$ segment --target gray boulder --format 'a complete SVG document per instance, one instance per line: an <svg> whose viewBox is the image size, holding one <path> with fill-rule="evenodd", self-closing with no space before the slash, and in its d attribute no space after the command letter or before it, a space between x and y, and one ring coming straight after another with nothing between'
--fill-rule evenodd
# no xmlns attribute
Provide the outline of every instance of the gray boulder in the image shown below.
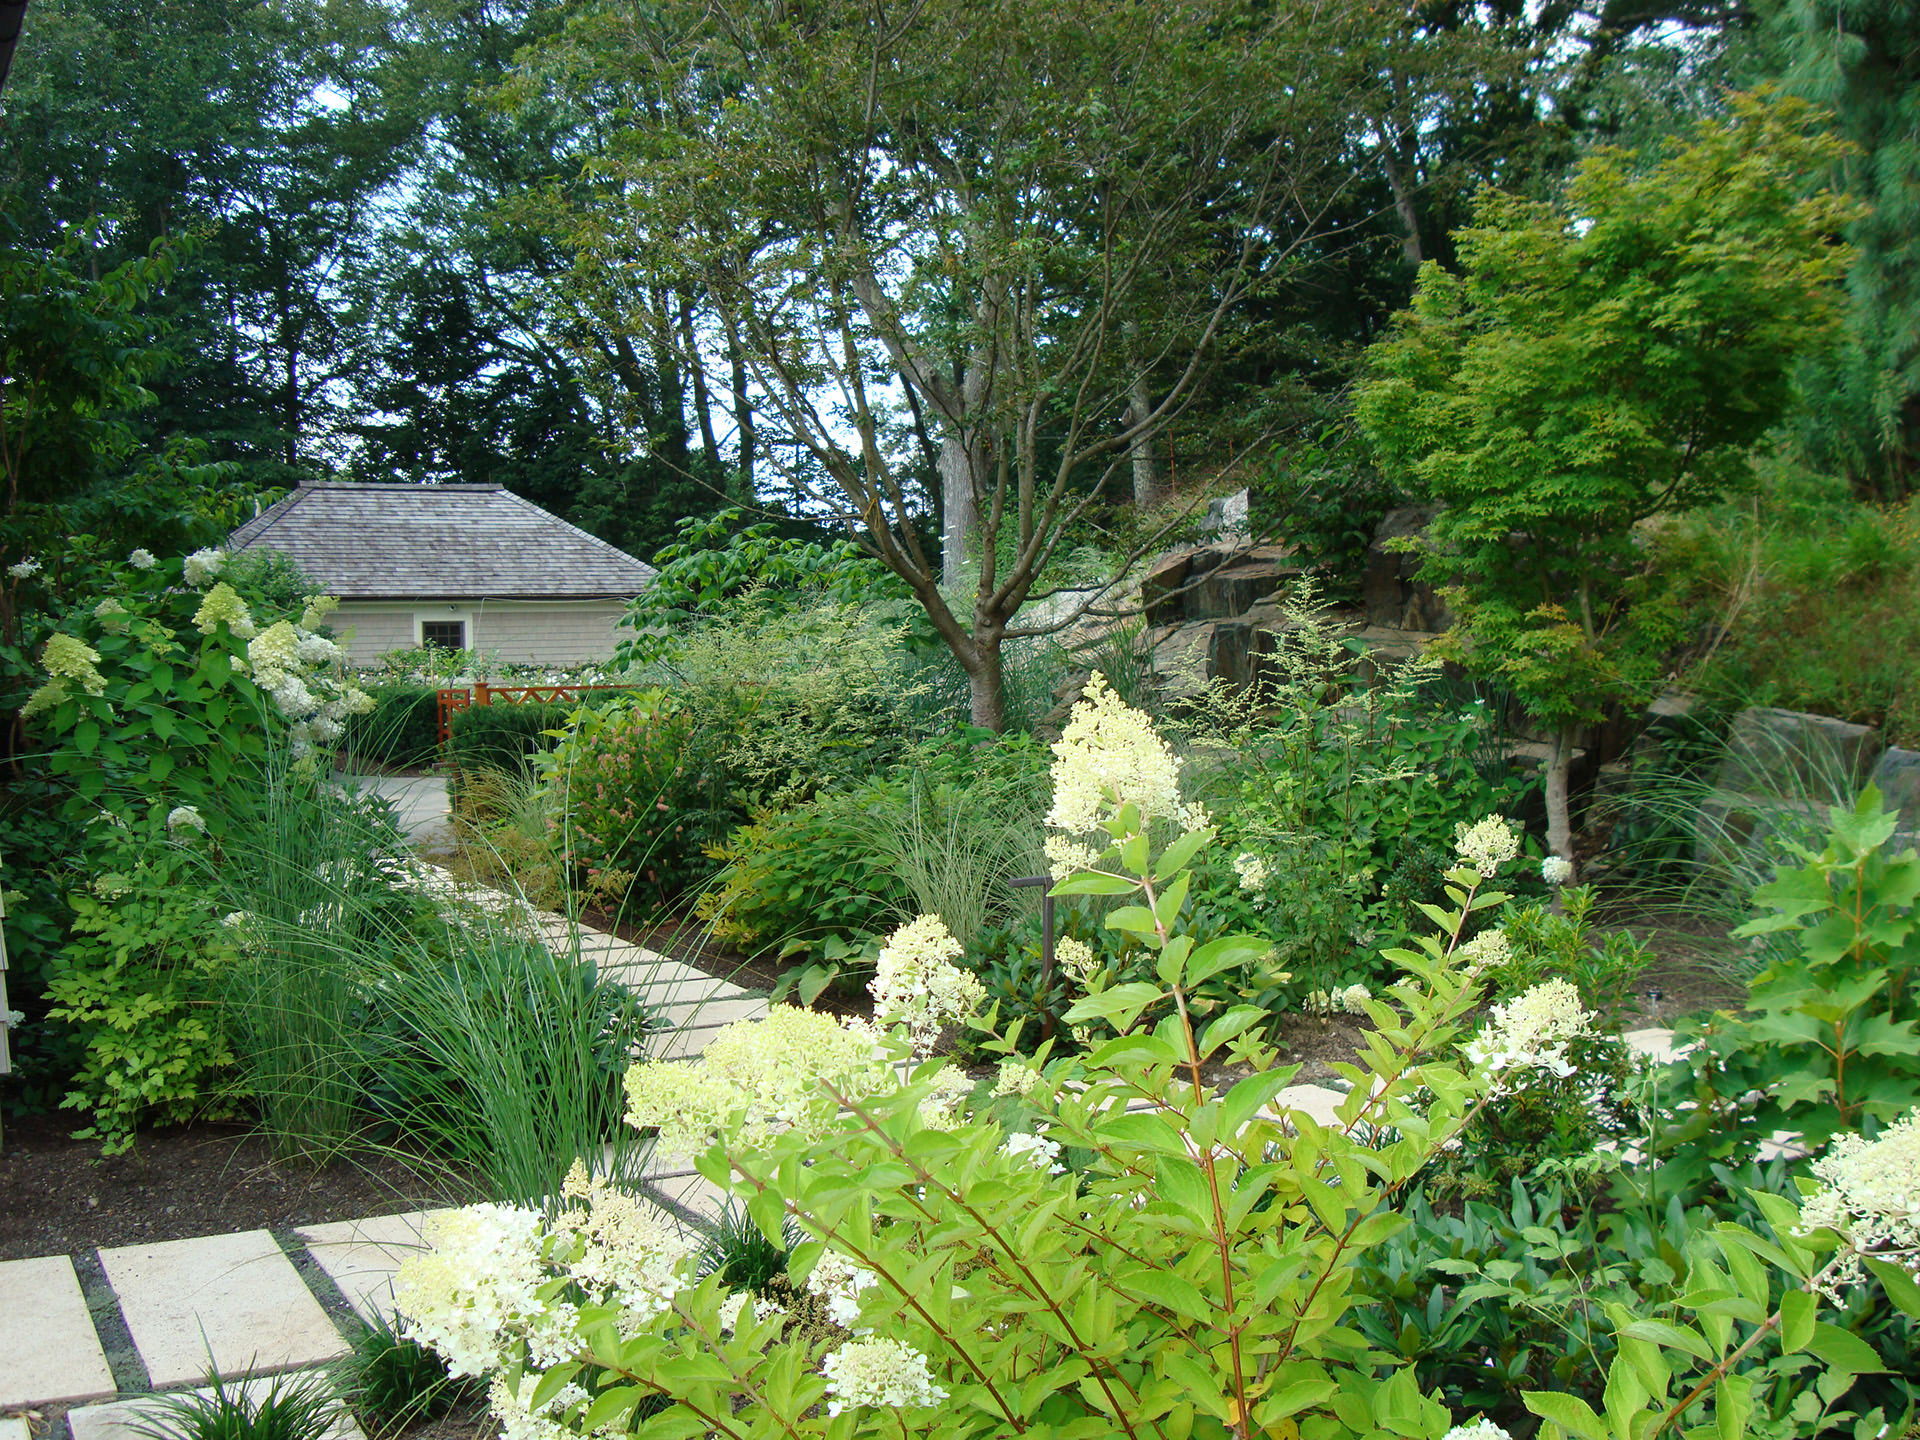
<svg viewBox="0 0 1920 1440"><path fill-rule="evenodd" d="M1812 714L1769 707L1751 707L1736 715L1717 779L1717 788L1744 795L1826 803L1848 802L1867 780L1886 747L1876 728Z"/></svg>

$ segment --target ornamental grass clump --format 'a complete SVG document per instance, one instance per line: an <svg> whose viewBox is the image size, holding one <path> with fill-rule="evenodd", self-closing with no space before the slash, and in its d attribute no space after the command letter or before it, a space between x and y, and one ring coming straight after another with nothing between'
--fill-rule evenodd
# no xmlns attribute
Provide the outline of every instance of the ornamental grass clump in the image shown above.
<svg viewBox="0 0 1920 1440"><path fill-rule="evenodd" d="M1044 1043L1023 1076L983 1099L940 1059L922 1060L926 1030L898 1012L881 1028L784 1009L732 1028L676 1082L665 1065L640 1065L629 1078L630 1120L698 1150L698 1165L787 1256L787 1280L817 1316L755 1303L653 1234L634 1238L648 1283L631 1299L580 1272L575 1230L521 1218L509 1238L410 1261L396 1290L409 1330L472 1361L494 1357L494 1410L509 1435L775 1436L1217 1440L1274 1436L1445 1439L1456 1419L1395 1351L1376 1347L1350 1319L1366 1303L1360 1260L1403 1228L1405 1192L1497 1099L1494 1077L1458 1046L1481 993L1458 951L1475 915L1505 900L1471 864L1451 868L1433 931L1390 955L1402 977L1363 1002L1373 1026L1332 1124L1271 1105L1298 1072L1259 1039L1264 1009L1206 997L1207 980L1258 958L1268 942L1234 934L1197 945L1183 927L1192 862L1214 838L1200 815L1172 808L1177 768L1161 764L1144 717L1120 714L1095 684L1088 705L1110 722L1059 748L1055 807L1084 851L1054 893L1108 897L1107 920L1152 956L1141 981L1087 971L1065 1020L1106 1030L1085 1055L1059 1057ZM1527 1398L1549 1422L1542 1434L1656 1434L1711 1407L1764 1338L1667 1353L1657 1383L1632 1377L1608 1396L1643 1413L1672 1384L1706 1386L1652 1424L1560 1426L1556 1396ZM988 1050L1018 1059L1018 1024L1004 1035L976 1017ZM1630 1335L1619 1343L1637 1365L1665 1342ZM1148 831L1154 818L1189 826L1159 849ZM940 951L930 926L916 943Z"/></svg>

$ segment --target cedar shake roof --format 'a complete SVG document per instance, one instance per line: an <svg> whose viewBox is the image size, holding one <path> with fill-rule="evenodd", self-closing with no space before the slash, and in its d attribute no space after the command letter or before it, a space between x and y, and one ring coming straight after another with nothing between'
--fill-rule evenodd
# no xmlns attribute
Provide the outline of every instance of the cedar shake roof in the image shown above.
<svg viewBox="0 0 1920 1440"><path fill-rule="evenodd" d="M655 569L495 484L307 483L231 534L228 547L236 552L259 546L283 553L341 600L632 598L656 577Z"/></svg>

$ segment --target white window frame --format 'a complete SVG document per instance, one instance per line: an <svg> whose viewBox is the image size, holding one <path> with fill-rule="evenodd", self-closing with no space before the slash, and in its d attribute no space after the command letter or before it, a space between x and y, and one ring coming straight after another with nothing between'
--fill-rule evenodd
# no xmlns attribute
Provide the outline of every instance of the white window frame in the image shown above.
<svg viewBox="0 0 1920 1440"><path fill-rule="evenodd" d="M466 643L464 649L471 650L475 648L474 616L472 610L458 606L448 606L443 609L417 610L412 613L412 630L414 647L424 648L423 623L432 622L446 623L457 622L462 624Z"/></svg>

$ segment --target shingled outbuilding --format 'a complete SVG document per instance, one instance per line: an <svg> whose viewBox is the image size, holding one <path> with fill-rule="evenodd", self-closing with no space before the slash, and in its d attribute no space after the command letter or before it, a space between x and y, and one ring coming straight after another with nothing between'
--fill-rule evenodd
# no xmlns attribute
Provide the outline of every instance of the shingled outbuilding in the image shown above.
<svg viewBox="0 0 1920 1440"><path fill-rule="evenodd" d="M616 642L615 624L628 602L655 578L654 568L495 484L434 485L318 482L303 485L230 535L229 548L236 552L264 548L284 553L341 602L332 625L351 634L349 649L354 664L371 664L387 651L427 644L478 650L509 663L568 665L610 658Z"/></svg>

